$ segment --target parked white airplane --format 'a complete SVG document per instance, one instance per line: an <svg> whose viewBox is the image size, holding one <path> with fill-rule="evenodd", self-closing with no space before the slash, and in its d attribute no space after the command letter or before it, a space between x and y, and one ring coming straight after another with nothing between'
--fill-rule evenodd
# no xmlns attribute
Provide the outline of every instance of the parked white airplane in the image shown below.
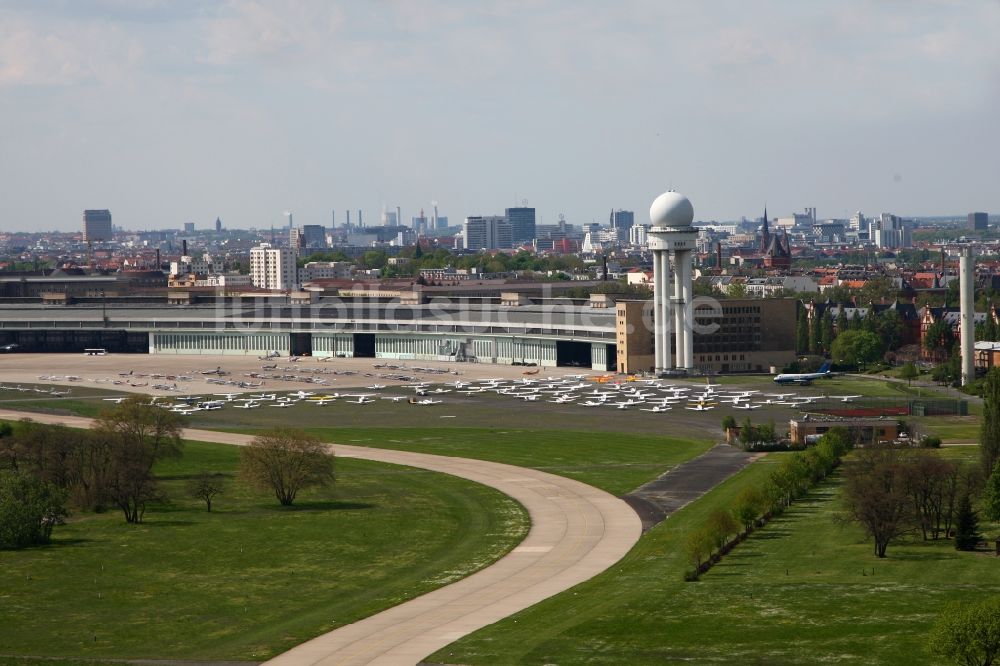
<svg viewBox="0 0 1000 666"><path fill-rule="evenodd" d="M353 404L366 404L373 403L375 400L367 396L356 396L356 400L349 400L346 402Z"/></svg>
<svg viewBox="0 0 1000 666"><path fill-rule="evenodd" d="M444 401L439 400L426 399L420 400L414 403L415 404L424 406L428 406L433 405L440 404Z"/></svg>
<svg viewBox="0 0 1000 666"><path fill-rule="evenodd" d="M244 409L252 409L260 407L260 403L253 401L245 401L240 404L234 405L234 407Z"/></svg>
<svg viewBox="0 0 1000 666"><path fill-rule="evenodd" d="M370 386L365 387L370 390L381 390L387 387L385 385L377 384L377 383Z"/></svg>
<svg viewBox="0 0 1000 666"><path fill-rule="evenodd" d="M650 409L640 408L641 411L644 411L656 413L661 413L665 412L670 411L671 407L658 405Z"/></svg>
<svg viewBox="0 0 1000 666"><path fill-rule="evenodd" d="M106 401L113 402L116 404L119 404L125 400L127 398L123 397L119 397L115 398L105 398L102 400Z"/></svg>
<svg viewBox="0 0 1000 666"><path fill-rule="evenodd" d="M335 402L335 398L320 398L315 400L311 400L310 402L319 406L323 406Z"/></svg>
<svg viewBox="0 0 1000 666"><path fill-rule="evenodd" d="M734 405L734 408L738 409L747 410L759 409L762 406L758 404L743 403Z"/></svg>
<svg viewBox="0 0 1000 666"><path fill-rule="evenodd" d="M861 395L845 395L843 396L833 396L840 399L840 401L846 403L851 402L856 399L864 396Z"/></svg>
<svg viewBox="0 0 1000 666"><path fill-rule="evenodd" d="M280 401L269 404L270 407L285 408L291 407L296 403L289 401Z"/></svg>
<svg viewBox="0 0 1000 666"><path fill-rule="evenodd" d="M604 401L598 401L589 400L579 403L583 406L592 407L604 406L602 405L608 404Z"/></svg>
<svg viewBox="0 0 1000 666"><path fill-rule="evenodd" d="M708 411L714 409L714 405L708 405L701 403L694 406L688 406L684 408L692 411Z"/></svg>
<svg viewBox="0 0 1000 666"><path fill-rule="evenodd" d="M300 390L293 393L287 394L287 397L292 398L303 399L314 395L314 392L309 392Z"/></svg>

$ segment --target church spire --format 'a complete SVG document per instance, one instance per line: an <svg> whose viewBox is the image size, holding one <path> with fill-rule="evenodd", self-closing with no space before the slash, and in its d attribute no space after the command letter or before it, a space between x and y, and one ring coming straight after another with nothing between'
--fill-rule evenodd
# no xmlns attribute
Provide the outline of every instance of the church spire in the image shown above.
<svg viewBox="0 0 1000 666"><path fill-rule="evenodd" d="M762 256L767 253L769 249L771 241L771 236L769 229L766 206L765 204L763 222L761 229L759 251Z"/></svg>

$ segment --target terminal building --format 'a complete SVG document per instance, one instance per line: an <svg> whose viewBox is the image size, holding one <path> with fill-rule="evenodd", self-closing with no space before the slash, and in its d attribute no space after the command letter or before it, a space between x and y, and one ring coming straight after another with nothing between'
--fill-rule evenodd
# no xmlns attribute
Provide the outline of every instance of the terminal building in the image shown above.
<svg viewBox="0 0 1000 666"><path fill-rule="evenodd" d="M349 357L570 367L599 371L640 372L653 370L652 301L618 300L612 295L595 294L583 299L563 297L541 288L463 285L450 288L434 288L425 292L342 292L342 296L279 294L203 297L204 301L124 298L68 301L58 306L39 301L0 303L0 345L17 343L22 352L79 352L87 348L104 348L113 353L262 355L276 351L284 356ZM795 360L795 299L708 300L695 304L694 372L767 372Z"/></svg>
<svg viewBox="0 0 1000 666"><path fill-rule="evenodd" d="M799 302L795 299L752 299L696 299L694 306L693 344L694 371L698 373L762 372L778 371L796 359L796 325ZM648 301L619 301L616 305L616 370L621 373L652 372L655 364L652 313L652 303ZM672 353L676 355L676 340L668 338Z"/></svg>

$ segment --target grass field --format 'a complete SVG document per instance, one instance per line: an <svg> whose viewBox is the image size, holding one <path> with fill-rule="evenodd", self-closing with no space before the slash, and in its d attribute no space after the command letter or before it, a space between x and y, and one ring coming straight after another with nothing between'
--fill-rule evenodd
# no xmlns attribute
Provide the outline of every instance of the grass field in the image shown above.
<svg viewBox="0 0 1000 666"><path fill-rule="evenodd" d="M326 428L312 430L325 440L340 443L479 459L533 468L576 479L616 495L622 495L655 478L669 469L708 450L715 443L706 439L701 441L643 434L570 431L536 431L516 429L392 428L370 427L366 428Z"/></svg>
<svg viewBox="0 0 1000 666"><path fill-rule="evenodd" d="M457 478L426 471L345 458L336 460L337 482L332 490L303 493L292 508L281 508L272 496L252 494L231 480L208 514L202 502L184 497L185 478L204 470L233 474L239 450L224 445L189 443L183 460L160 465L157 471L173 501L150 509L143 525L127 525L119 512L77 515L54 532L54 543L48 547L0 552L0 655L91 658L137 658L259 661L316 635L394 605L482 568L507 552L526 535L529 519L520 505L495 490Z"/></svg>
<svg viewBox="0 0 1000 666"><path fill-rule="evenodd" d="M682 554L685 535L716 506L726 507L743 486L761 481L781 454L770 454L649 532L623 561L597 578L455 643L429 658L429 662L481 664L622 664L705 663L814 664L820 662L903 665L937 663L924 650L925 635L941 604L949 600L972 600L1000 592L997 558L985 553L958 553L951 542L910 541L890 546L887 559L877 561L859 529L836 523L838 482L830 481L743 544L695 584L680 580L688 565ZM976 449L947 451L949 457L974 455ZM990 535L1000 528L994 524L985 530Z"/></svg>

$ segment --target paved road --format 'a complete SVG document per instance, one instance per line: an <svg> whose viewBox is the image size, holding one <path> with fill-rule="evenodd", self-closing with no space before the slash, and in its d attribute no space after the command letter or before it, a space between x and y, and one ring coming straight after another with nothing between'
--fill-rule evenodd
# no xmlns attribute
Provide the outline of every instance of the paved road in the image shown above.
<svg viewBox="0 0 1000 666"><path fill-rule="evenodd" d="M701 496L763 454L751 454L726 444L719 444L700 456L679 465L652 481L630 493L624 498L642 518L643 530L647 531L670 515Z"/></svg>
<svg viewBox="0 0 1000 666"><path fill-rule="evenodd" d="M641 534L641 520L624 501L577 481L534 470L485 461L334 444L336 455L417 467L450 474L491 486L519 501L529 512L532 525L527 538L503 559L469 577L355 623L317 637L268 662L276 666L325 665L412 665L457 639L578 584L609 568L630 550ZM31 418L38 421L88 428L92 420L80 417L42 415L0 410L0 419ZM224 432L186 429L185 438L245 446L252 437Z"/></svg>

